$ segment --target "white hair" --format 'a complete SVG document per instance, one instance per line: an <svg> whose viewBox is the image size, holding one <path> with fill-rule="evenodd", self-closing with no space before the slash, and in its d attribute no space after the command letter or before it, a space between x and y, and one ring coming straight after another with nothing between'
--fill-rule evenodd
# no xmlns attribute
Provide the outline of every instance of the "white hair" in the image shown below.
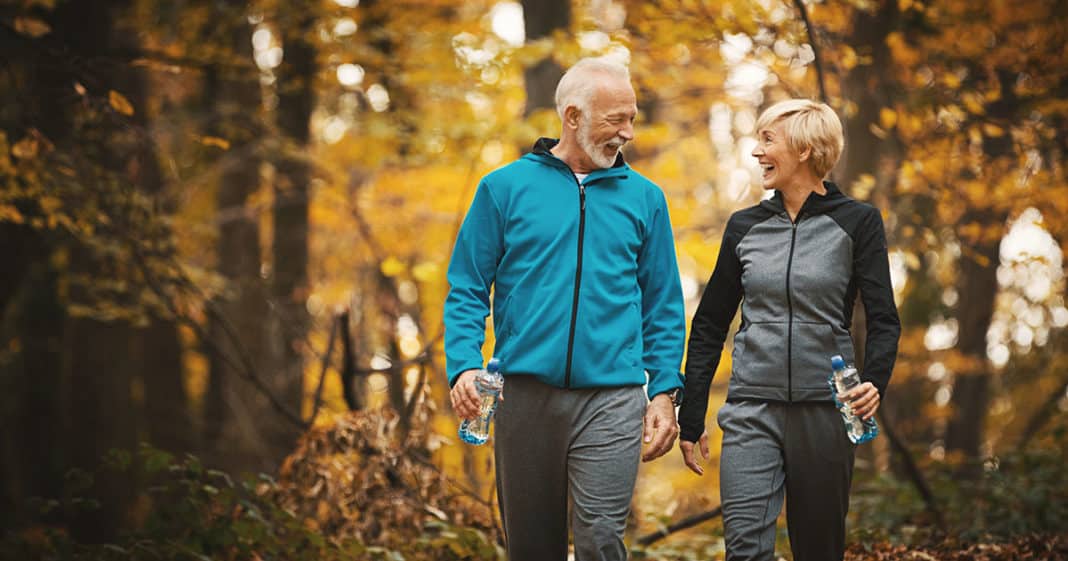
<svg viewBox="0 0 1068 561"><path fill-rule="evenodd" d="M584 113L588 113L593 94L599 81L594 78L601 76L607 76L626 80L629 84L630 78L629 71L626 66L604 57L582 59L575 63L561 78L556 89L555 96L556 110L563 121L567 107L574 106L580 109Z"/></svg>

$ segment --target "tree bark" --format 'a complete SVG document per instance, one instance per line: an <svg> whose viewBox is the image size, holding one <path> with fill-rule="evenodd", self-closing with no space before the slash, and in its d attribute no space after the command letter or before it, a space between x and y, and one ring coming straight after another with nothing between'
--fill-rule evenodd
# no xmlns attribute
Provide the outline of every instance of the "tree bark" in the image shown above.
<svg viewBox="0 0 1068 561"><path fill-rule="evenodd" d="M272 346L278 350L277 365L278 375L272 386L282 400L292 411L300 411L303 399L303 354L310 319L305 306L308 295L309 211L311 169L307 154L310 138L310 119L315 102L314 81L316 70L316 51L307 38L314 30L314 17L304 9L295 25L288 25L284 38L285 60L278 70L278 101L277 120L283 141L283 152L276 162L276 182L274 186L274 226L272 254L273 272L272 296L276 312L272 318ZM270 428L271 447L284 455L292 450L299 433L293 425L281 419Z"/></svg>
<svg viewBox="0 0 1068 561"><path fill-rule="evenodd" d="M136 370L133 375L142 381L144 394L140 409L148 433L144 435L153 446L179 454L197 450L198 442L194 430L190 401L183 383L182 349L176 320L168 314L152 310L146 327L136 328L132 334L130 362ZM131 102L136 112L127 118L134 126L130 132L134 137L128 153L120 154L118 163L132 186L156 202L154 211L169 216L176 210L163 195L163 176L152 135L149 111L150 92L149 77L144 69L125 64L115 66L112 77L115 88ZM112 34L111 49L134 51L141 48L135 22L131 27L117 28ZM177 251L173 243L173 231L161 220L163 232L153 233L167 242L153 249L153 258L173 263L178 260Z"/></svg>
<svg viewBox="0 0 1068 561"><path fill-rule="evenodd" d="M953 414L947 426L946 447L947 451L962 451L971 462L970 474L978 473L975 463L980 457L985 420L989 407L992 366L987 357L986 336L990 326L998 291L997 272L1000 262L1000 244L1010 211L996 206L988 200L968 202L972 206L958 222L959 226L979 224L978 235L960 231L961 257L958 266L958 351L967 359L965 368L956 375L952 395ZM984 177L977 178L992 189L1000 183L1001 176L1014 168L1014 144L1008 131L999 135L983 134L982 147L985 158L982 166ZM1019 109L1013 86L1015 72L1000 68L993 71L1001 87L1001 97L987 105L987 118L996 123L1012 123L1015 111ZM962 175L965 182L975 180L969 167Z"/></svg>
<svg viewBox="0 0 1068 561"><path fill-rule="evenodd" d="M862 200L872 200L882 207L889 201L877 199L879 194L886 194L896 184L896 171L901 157L900 148L892 131L887 131L884 140L871 129L879 126L881 108L890 107L896 88L885 71L893 62L885 39L897 28L899 12L897 2L884 2L878 11L870 13L856 8L848 44L853 45L859 56L871 56L871 64L857 64L842 79L842 93L844 101L856 103L857 111L853 116L842 115L845 137L845 150L833 177L847 193ZM874 190L870 193L855 192L852 188L864 174L870 174L875 180Z"/></svg>
<svg viewBox="0 0 1068 561"><path fill-rule="evenodd" d="M551 36L557 30L568 30L571 24L571 0L522 0L524 17L525 37L528 43ZM555 108L555 90L564 70L551 56L547 56L536 63L524 69L524 78L526 90L526 102L524 112L524 118L540 109Z"/></svg>
<svg viewBox="0 0 1068 561"><path fill-rule="evenodd" d="M210 369L205 408L205 433L206 455L211 463L235 471L275 471L283 456L271 453L261 429L263 424L278 415L265 404L265 398L245 383L233 360L224 360L223 353L232 358L244 356L250 359L255 374L266 379L265 348L266 291L260 277L261 265L259 218L249 201L259 189L261 157L258 145L263 129L260 119L261 97L258 75L211 66L206 73L205 100L213 115L208 134L228 140L229 147L221 156L221 170L216 196L219 231L217 245L217 270L228 280L228 291L213 303L217 313L211 316L209 334L218 349L210 355ZM252 60L250 28L245 22L245 1L215 2L219 22L235 22L229 36L228 52L243 60Z"/></svg>
<svg viewBox="0 0 1068 561"><path fill-rule="evenodd" d="M996 274L999 263L999 239L991 242L972 244L962 243L964 250L959 263L958 282L959 305L957 310L958 336L957 349L967 360L965 369L955 373L951 404L953 411L947 427L945 443L947 451L962 451L968 459L977 459L980 455L984 423L988 411L991 368L987 355L986 335L990 325L998 288ZM1003 218L999 220L990 212L969 212L961 221L965 224L976 221L992 228L1003 229Z"/></svg>

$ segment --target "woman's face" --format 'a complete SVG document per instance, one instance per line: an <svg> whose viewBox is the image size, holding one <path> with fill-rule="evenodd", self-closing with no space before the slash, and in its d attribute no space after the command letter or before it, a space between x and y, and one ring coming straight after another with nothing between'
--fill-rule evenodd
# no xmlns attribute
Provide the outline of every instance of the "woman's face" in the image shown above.
<svg viewBox="0 0 1068 561"><path fill-rule="evenodd" d="M765 189L781 189L800 178L801 166L805 165L800 159L800 155L791 149L788 144L784 126L782 121L776 121L766 128L758 131L758 143L750 154L757 158L762 170L762 184Z"/></svg>

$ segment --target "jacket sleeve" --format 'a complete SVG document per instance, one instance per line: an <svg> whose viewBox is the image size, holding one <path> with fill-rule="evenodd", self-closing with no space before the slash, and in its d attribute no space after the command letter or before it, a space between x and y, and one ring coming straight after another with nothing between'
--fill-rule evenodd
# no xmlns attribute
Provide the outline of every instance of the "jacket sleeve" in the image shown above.
<svg viewBox="0 0 1068 561"><path fill-rule="evenodd" d="M670 219L666 201L662 192L657 190L657 198L653 205L653 213L637 261L637 278L642 296L642 310L643 366L649 377L647 392L649 397L677 388L681 388L683 384L679 368L682 361L685 333L685 311Z"/></svg>
<svg viewBox="0 0 1068 561"><path fill-rule="evenodd" d="M458 234L447 273L449 288L444 307L446 369L450 388L460 374L468 369L483 368L482 346L485 340L486 319L490 313L490 291L503 250L503 217L487 183L484 179L478 187L474 199Z"/></svg>
<svg viewBox="0 0 1068 561"><path fill-rule="evenodd" d="M692 321L686 359L684 399L679 412L680 440L696 442L705 430L704 422L708 404L709 389L719 363L725 340L743 294L741 279L742 268L736 250L739 235L735 217L731 218L724 233L714 270L706 286Z"/></svg>
<svg viewBox="0 0 1068 561"><path fill-rule="evenodd" d="M901 328L890 279L888 254L884 226L878 209L871 208L869 213L861 223L854 252L854 273L865 311L867 322L867 330L862 380L874 383L882 398L885 394L896 358Z"/></svg>

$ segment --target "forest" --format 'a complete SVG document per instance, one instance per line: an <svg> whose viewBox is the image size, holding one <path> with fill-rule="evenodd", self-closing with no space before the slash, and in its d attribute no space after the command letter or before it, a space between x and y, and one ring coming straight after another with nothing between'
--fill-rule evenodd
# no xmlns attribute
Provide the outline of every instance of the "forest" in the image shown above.
<svg viewBox="0 0 1068 561"><path fill-rule="evenodd" d="M0 559L395 560L505 559L491 448L460 443L445 374L442 312L452 245L480 177L529 151L537 137L560 135L552 94L564 69L584 56L607 56L628 64L638 99L637 139L623 151L629 164L662 187L669 205L689 319L716 261L727 217L761 199L754 124L761 110L782 99L804 97L828 102L843 120L847 149L831 176L846 194L882 210L902 334L896 367L879 415L880 437L858 448L849 519L849 560L898 559L951 560L1068 559L1068 263L1068 0L306 0L0 0ZM724 559L715 454L702 478L687 470L678 450L641 467L626 536L632 559ZM731 364L729 342L713 385L707 426L725 397ZM864 308L857 307L853 337L863 350ZM782 519L777 552L792 560Z"/></svg>

